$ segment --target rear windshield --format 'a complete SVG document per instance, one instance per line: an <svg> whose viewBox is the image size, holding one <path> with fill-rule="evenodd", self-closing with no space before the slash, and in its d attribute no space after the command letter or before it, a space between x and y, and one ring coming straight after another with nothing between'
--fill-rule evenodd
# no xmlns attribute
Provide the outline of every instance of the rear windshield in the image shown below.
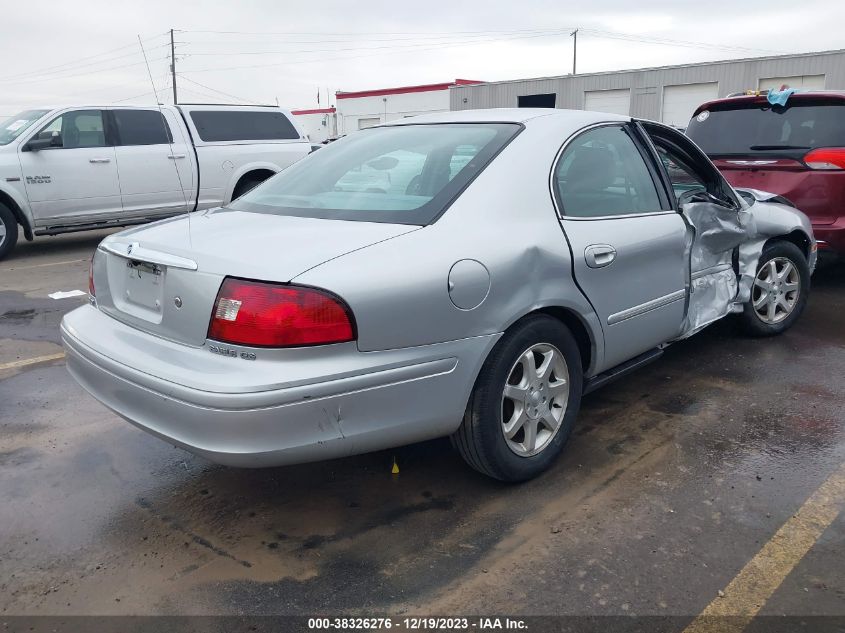
<svg viewBox="0 0 845 633"><path fill-rule="evenodd" d="M29 110L21 112L0 122L0 145L7 145L22 134L38 120L50 111L42 108L42 110Z"/></svg>
<svg viewBox="0 0 845 633"><path fill-rule="evenodd" d="M191 111L190 115L202 141L209 142L299 139L300 135L296 128L282 112L271 110L265 111Z"/></svg>
<svg viewBox="0 0 845 633"><path fill-rule="evenodd" d="M845 104L820 103L804 100L790 103L785 107L760 104L738 108L723 108L703 112L692 119L686 132L708 155L754 155L764 153L804 153L809 149L818 147L845 146Z"/></svg>
<svg viewBox="0 0 845 633"><path fill-rule="evenodd" d="M410 125L375 128L357 132L318 150L233 202L229 208L247 211L307 217L425 225L437 217L451 201L488 163L492 158L522 127L515 124L481 123L463 124Z"/></svg>

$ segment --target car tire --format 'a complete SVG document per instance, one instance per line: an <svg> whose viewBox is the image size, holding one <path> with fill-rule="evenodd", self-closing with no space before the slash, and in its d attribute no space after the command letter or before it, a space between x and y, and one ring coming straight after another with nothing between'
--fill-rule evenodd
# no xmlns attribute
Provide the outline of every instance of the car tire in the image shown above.
<svg viewBox="0 0 845 633"><path fill-rule="evenodd" d="M580 406L583 376L580 354L575 340L565 325L550 316L537 315L525 318L510 329L497 343L485 361L477 379L461 425L451 438L453 445L469 465L484 474L503 481L514 482L524 481L537 476L549 467L559 455L569 437ZM549 371L533 379L526 369L530 364L529 353L537 370L543 370L548 361Z"/></svg>
<svg viewBox="0 0 845 633"><path fill-rule="evenodd" d="M809 295L811 275L807 261L801 250L794 243L783 241L775 241L766 245L760 257L749 301L744 304L740 320L746 333L752 336L762 337L778 335L789 329L800 316L804 309Z"/></svg>
<svg viewBox="0 0 845 633"><path fill-rule="evenodd" d="M18 239L18 226L17 221L13 213L7 206L0 204L0 260L2 260L14 247Z"/></svg>
<svg viewBox="0 0 845 633"><path fill-rule="evenodd" d="M240 181L236 186L232 196L232 201L247 193L254 188L266 180L268 178L259 177L255 177L246 178Z"/></svg>

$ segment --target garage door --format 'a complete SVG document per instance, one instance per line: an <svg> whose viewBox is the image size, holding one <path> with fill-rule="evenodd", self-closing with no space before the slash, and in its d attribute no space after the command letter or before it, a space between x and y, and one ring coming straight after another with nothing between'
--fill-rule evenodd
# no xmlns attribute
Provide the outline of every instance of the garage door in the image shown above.
<svg viewBox="0 0 845 633"><path fill-rule="evenodd" d="M381 119L378 117L372 118L360 118L358 121L358 129L361 130L376 126L381 123Z"/></svg>
<svg viewBox="0 0 845 633"><path fill-rule="evenodd" d="M666 124L682 128L686 128L693 113L697 107L703 103L718 97L718 82L702 83L664 86L661 121Z"/></svg>
<svg viewBox="0 0 845 633"><path fill-rule="evenodd" d="M623 115L628 115L630 110L630 89L610 89L612 90L585 91L585 110L611 113Z"/></svg>
<svg viewBox="0 0 845 633"><path fill-rule="evenodd" d="M761 90L780 90L782 86L787 86L794 89L823 90L825 87L825 75L812 75L764 78L760 79L758 88Z"/></svg>

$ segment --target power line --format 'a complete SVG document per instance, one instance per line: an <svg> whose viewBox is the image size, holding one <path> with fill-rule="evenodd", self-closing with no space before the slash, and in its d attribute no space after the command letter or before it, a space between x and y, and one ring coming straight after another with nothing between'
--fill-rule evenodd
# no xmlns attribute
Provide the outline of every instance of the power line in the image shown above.
<svg viewBox="0 0 845 633"><path fill-rule="evenodd" d="M565 34L565 32L555 32L536 35L517 36L508 38L499 38L491 40L438 44L439 45L416 45L405 47L380 47L389 49L404 48L398 52L418 52L468 46L475 46L479 44L501 42L540 37L557 36ZM214 72L280 66L292 64L291 59L283 62L224 67L193 69L186 71L192 73L207 72ZM295 60L297 64L342 60L357 59L375 56L384 55L383 51L377 53L361 55L328 57L306 60ZM374 50L374 46L362 50ZM296 52L287 52L288 55L297 54Z"/></svg>
<svg viewBox="0 0 845 633"><path fill-rule="evenodd" d="M38 79L15 81L15 85L22 84L27 84L67 79L94 74L107 72L120 69L144 65L144 61L105 68L96 69L80 73L77 73L55 77L49 77ZM150 60L153 62L168 59L168 57L163 57Z"/></svg>
<svg viewBox="0 0 845 633"><path fill-rule="evenodd" d="M384 31L364 32L310 32L298 31L276 32L255 32L233 31L195 30L184 30L176 29L177 32L182 33L227 34L266 36L293 35L314 35L321 36L330 35L355 37L365 35L414 35L418 36L435 35L460 35L489 33L494 34L521 32L536 32L546 30L568 30L575 27L561 27L553 29L496 30L464 31L432 31L428 32L414 31L406 31L388 32Z"/></svg>
<svg viewBox="0 0 845 633"><path fill-rule="evenodd" d="M219 101L219 96L210 93L205 91L201 91L194 88L186 87L184 85L179 89L181 90L200 97L214 101ZM233 105L241 105L237 102L234 102Z"/></svg>
<svg viewBox="0 0 845 633"><path fill-rule="evenodd" d="M46 73L35 74L27 77L27 79L6 79L1 81L11 81L27 83L29 78L58 79L62 79L66 73L70 73L75 72L79 69L113 62L117 60L129 57L135 57L139 54L135 52L103 60L83 64L76 67L53 71ZM167 45L152 47L150 50L162 48Z"/></svg>
<svg viewBox="0 0 845 633"><path fill-rule="evenodd" d="M185 77L183 73L179 73L179 76L186 81L211 91L235 100L240 101L246 103L250 103L250 100L244 99L231 94L216 89L191 79L187 77Z"/></svg>
<svg viewBox="0 0 845 633"><path fill-rule="evenodd" d="M73 69L64 67L75 67L81 62L108 55L137 45L134 43L105 51L104 52L79 58L64 63L37 69L3 77L0 77L0 81L4 81L21 77L39 76L56 72L63 72ZM93 63L102 63L116 59L124 58L138 53L130 53L99 62ZM164 34L160 34L145 39L144 41L148 41L155 40ZM89 66L92 64L84 64L79 67Z"/></svg>
<svg viewBox="0 0 845 633"><path fill-rule="evenodd" d="M700 42L669 39L635 34L600 30L588 28L581 28L580 30L596 37L622 40L642 43L697 48L704 48L716 50L748 52L782 53L782 51L776 51L769 49L765 49Z"/></svg>
<svg viewBox="0 0 845 633"><path fill-rule="evenodd" d="M490 38L486 39L466 40L409 44L403 44L392 46L356 46L345 48L305 49L281 51L242 51L213 53L209 52L191 52L187 55L194 56L271 55L284 55L331 52L366 51L388 49L394 49L417 48L421 46L447 46L491 42L502 41L502 38ZM558 35L562 35L563 31L555 31L539 34L514 37L509 39L517 39L531 37L538 37Z"/></svg>
<svg viewBox="0 0 845 633"><path fill-rule="evenodd" d="M192 46L208 44L223 46L267 44L295 45L308 44L354 44L362 38L348 38L346 39L332 39L277 41L270 42L259 40L242 41L196 40L189 42ZM413 37L366 38L366 42L398 42L411 41L423 44L436 44L440 42L428 40L440 40L447 43L456 39L477 38L488 38L497 37L495 33L482 33L473 35L469 34L456 36L448 35ZM553 29L538 29L534 31L503 31L497 35L516 35L521 34L532 35L555 34L567 30L562 28ZM191 55L218 55L218 53L192 52ZM222 54L253 54L250 52L231 52ZM259 55L266 51L258 51Z"/></svg>
<svg viewBox="0 0 845 633"><path fill-rule="evenodd" d="M170 89L170 85L166 84L163 88L156 89L155 93L148 91L147 92L116 100L111 100L111 103L121 103L132 100L137 99L141 97L147 96L154 95L157 103L159 99L159 94L165 92Z"/></svg>

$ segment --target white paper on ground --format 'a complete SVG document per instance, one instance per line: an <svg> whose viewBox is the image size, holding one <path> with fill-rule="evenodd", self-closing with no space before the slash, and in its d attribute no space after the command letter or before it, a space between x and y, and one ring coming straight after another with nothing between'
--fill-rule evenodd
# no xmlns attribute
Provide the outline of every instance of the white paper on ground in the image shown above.
<svg viewBox="0 0 845 633"><path fill-rule="evenodd" d="M77 290L65 291L58 291L47 295L48 297L56 300L68 298L72 297L83 296L87 294L86 292L76 289Z"/></svg>

